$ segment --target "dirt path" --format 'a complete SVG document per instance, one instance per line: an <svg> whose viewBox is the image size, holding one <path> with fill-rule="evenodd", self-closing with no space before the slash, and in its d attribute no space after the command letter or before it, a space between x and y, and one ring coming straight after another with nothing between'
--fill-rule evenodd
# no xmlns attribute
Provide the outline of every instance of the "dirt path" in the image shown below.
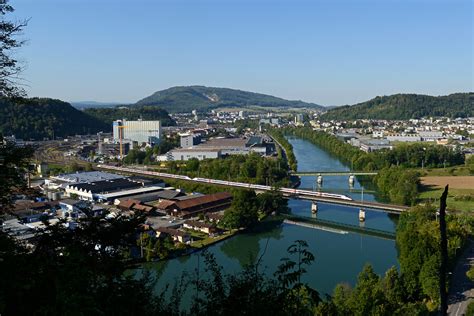
<svg viewBox="0 0 474 316"><path fill-rule="evenodd" d="M421 180L422 184L430 186L443 187L447 184L449 184L449 187L453 189L474 189L474 176L430 176L426 177L422 177Z"/></svg>

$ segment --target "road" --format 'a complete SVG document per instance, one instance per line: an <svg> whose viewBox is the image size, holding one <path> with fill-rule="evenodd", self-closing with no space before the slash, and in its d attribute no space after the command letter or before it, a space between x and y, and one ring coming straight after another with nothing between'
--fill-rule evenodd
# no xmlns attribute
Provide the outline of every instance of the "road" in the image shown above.
<svg viewBox="0 0 474 316"><path fill-rule="evenodd" d="M448 315L457 316L465 315L466 308L470 302L474 300L474 282L468 279L466 273L472 265L474 267L474 241L469 239L469 243L462 255L459 259L452 276L448 299Z"/></svg>

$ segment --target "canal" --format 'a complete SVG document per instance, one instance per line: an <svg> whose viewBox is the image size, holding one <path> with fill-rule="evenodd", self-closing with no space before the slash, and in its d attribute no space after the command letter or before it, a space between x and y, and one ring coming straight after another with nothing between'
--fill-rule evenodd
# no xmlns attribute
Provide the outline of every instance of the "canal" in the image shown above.
<svg viewBox="0 0 474 316"><path fill-rule="evenodd" d="M239 272L244 265L254 262L264 252L262 266L266 273L272 274L280 262L280 258L287 256L286 248L298 239L307 241L310 250L315 256L315 260L303 279L321 293L331 293L334 287L339 283L355 284L358 274L366 263L370 263L378 274L382 274L392 266L398 266L395 241L353 233L338 233L287 224L282 225L265 232L238 235L208 248L227 273ZM314 145L304 140L296 138L289 138L298 162L298 171L346 171L350 169L336 159ZM191 255L166 261L146 264L143 268L160 277L157 287L167 283L172 285L185 271L193 275L199 260L202 270L202 258L196 253ZM350 224L359 225L357 208L323 204L319 204L318 218ZM357 179L351 189L347 176L333 176L324 178L322 189L348 195L355 199L361 199L361 185ZM364 226L393 232L395 228L394 220L384 213L367 211ZM289 200L289 206L294 214L311 217L310 202L301 200ZM314 177L301 177L301 187L318 189ZM364 200L375 200L372 193L364 193Z"/></svg>

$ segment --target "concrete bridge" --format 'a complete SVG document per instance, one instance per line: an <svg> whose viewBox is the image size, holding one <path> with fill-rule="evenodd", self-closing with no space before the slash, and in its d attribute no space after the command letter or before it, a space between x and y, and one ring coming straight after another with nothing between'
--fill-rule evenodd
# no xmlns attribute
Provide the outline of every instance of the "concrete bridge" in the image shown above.
<svg viewBox="0 0 474 316"><path fill-rule="evenodd" d="M360 209L367 209L395 214L400 214L409 208L404 206L389 204L360 201L356 201L346 195L324 192L317 192L308 190L304 190L292 188L278 188L277 190L282 193L284 197L311 200L317 206L317 202L356 207ZM274 187L263 185L223 180L196 177L191 179L189 176L172 174L133 168L98 164L98 168L124 173L158 177L200 183L247 189L253 190L257 192L271 191L276 189Z"/></svg>
<svg viewBox="0 0 474 316"><path fill-rule="evenodd" d="M390 232L382 230L371 228L365 227L363 221L359 226L354 225L341 223L332 221L315 218L311 218L307 217L294 215L290 214L291 215L284 215L285 218L284 223L306 227L316 229L327 231L340 234L346 234L350 232L355 233L372 236L385 239L395 240L396 236L395 232Z"/></svg>
<svg viewBox="0 0 474 316"><path fill-rule="evenodd" d="M346 171L303 171L299 172L290 172L291 175L302 176L363 176L361 175L369 176L373 176L378 174L378 172L377 171L371 172L366 172Z"/></svg>
<svg viewBox="0 0 474 316"><path fill-rule="evenodd" d="M318 202L330 204L334 204L338 205L355 207L361 209L377 211L381 211L387 213L396 214L400 214L406 211L409 207L407 206L383 203L362 201L352 200L348 200L336 198L320 196L315 196L311 194L306 194L302 192L297 193L299 194L283 193L284 197L299 199L309 200L313 201L313 205L317 208L317 204ZM297 191L303 191L302 189ZM307 192L313 192L312 190Z"/></svg>

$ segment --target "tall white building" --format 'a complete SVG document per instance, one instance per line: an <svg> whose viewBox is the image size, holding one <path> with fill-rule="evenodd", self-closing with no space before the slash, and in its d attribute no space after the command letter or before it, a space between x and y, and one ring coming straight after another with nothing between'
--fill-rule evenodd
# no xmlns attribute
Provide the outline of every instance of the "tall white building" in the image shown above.
<svg viewBox="0 0 474 316"><path fill-rule="evenodd" d="M128 142L138 142L139 144L146 143L151 144L155 144L159 143L161 135L161 125L160 121L145 121L141 120L133 121L124 120L118 120L113 122L113 137L116 142L120 141L120 135L122 140Z"/></svg>

